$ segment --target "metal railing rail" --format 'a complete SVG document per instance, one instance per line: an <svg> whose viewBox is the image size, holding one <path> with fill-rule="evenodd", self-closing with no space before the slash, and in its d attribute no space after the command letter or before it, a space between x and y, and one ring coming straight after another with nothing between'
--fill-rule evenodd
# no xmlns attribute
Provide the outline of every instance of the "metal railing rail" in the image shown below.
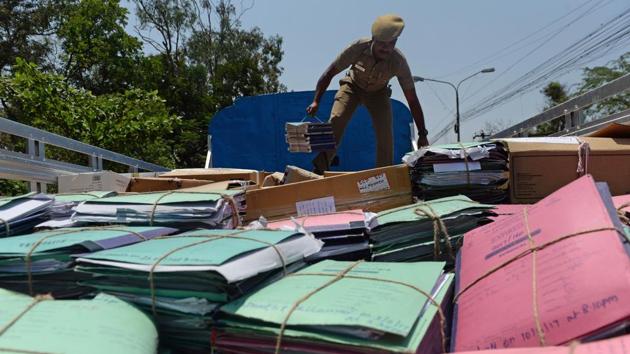
<svg viewBox="0 0 630 354"><path fill-rule="evenodd" d="M125 155L94 146L4 118L0 118L0 133L21 137L27 139L28 145L27 153L12 151L0 147L0 178L22 180L31 182L31 190L38 190L45 192L47 184L57 184L57 176L81 172L98 171L103 169L103 161L105 160L128 166L131 173L141 170L157 172L169 171L169 169L159 165L132 158ZM54 146L86 155L88 166L84 166L46 158L46 145Z"/></svg>
<svg viewBox="0 0 630 354"><path fill-rule="evenodd" d="M624 92L630 89L630 74L625 75L599 87L551 108L528 119L491 136L492 139L522 136L526 136L530 130L541 124L554 120L561 117L565 119L564 129L561 134L579 130L584 123L584 118L581 112L586 107L610 97ZM604 117L592 122L587 123L602 122L610 117Z"/></svg>

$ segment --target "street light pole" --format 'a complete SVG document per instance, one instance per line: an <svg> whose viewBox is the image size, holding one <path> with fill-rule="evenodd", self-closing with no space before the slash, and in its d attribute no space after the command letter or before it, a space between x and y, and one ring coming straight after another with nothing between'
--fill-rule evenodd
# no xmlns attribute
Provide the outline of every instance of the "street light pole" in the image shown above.
<svg viewBox="0 0 630 354"><path fill-rule="evenodd" d="M426 78L417 76L413 76L414 82L421 82L428 81L446 84L450 86L455 90L456 102L456 123L454 127L454 130L457 135L457 141L460 142L461 140L460 118L459 99L459 88L462 83L467 80L479 74L484 73L490 73L495 71L495 67L484 69L472 74L458 82L456 86L453 83L441 80Z"/></svg>

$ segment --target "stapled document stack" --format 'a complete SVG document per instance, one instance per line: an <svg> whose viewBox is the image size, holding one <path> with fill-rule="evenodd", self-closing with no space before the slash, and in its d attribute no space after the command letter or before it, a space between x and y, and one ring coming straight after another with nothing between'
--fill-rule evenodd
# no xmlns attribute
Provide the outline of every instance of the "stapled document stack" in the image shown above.
<svg viewBox="0 0 630 354"><path fill-rule="evenodd" d="M19 196L0 198L0 238L30 232L34 226L48 219L49 208L53 203L52 197L42 194L31 193Z"/></svg>
<svg viewBox="0 0 630 354"><path fill-rule="evenodd" d="M522 347L533 347L564 344L574 340L587 341L626 333L630 317L630 267L629 246L606 184L594 182L592 176L584 176L558 190L534 205L524 208L521 212L466 233L457 263L453 339L454 351Z"/></svg>
<svg viewBox="0 0 630 354"><path fill-rule="evenodd" d="M111 223L137 225L151 225L172 226L178 228L193 228L197 227L212 228L234 228L240 224L239 210L243 203L244 191L240 190L226 190L224 191L194 192L183 191L155 192L123 195L86 201L76 207L76 213L72 216L72 221L101 224Z"/></svg>
<svg viewBox="0 0 630 354"><path fill-rule="evenodd" d="M88 353L101 354L119 353L138 354L156 354L158 341L156 328L149 318L131 305L112 296L101 294L90 300L55 300L49 296L38 296L34 298L0 289L0 350L4 353L57 353L80 354Z"/></svg>
<svg viewBox="0 0 630 354"><path fill-rule="evenodd" d="M175 233L175 229L160 227L140 227L109 226L90 228L70 228L42 231L29 234L0 239L0 287L34 295L38 294L51 293L57 298L64 297L75 297L90 290L83 287L77 286L76 282L81 278L72 268L74 264L71 256L101 250L114 248L144 241L156 237Z"/></svg>
<svg viewBox="0 0 630 354"><path fill-rule="evenodd" d="M415 188L414 194L421 199L428 200L459 194L465 195L476 201L493 204L505 201L508 196L508 156L507 152L501 143L481 142L483 143L469 143L441 145L426 147L407 154L403 159L411 168L411 178Z"/></svg>
<svg viewBox="0 0 630 354"><path fill-rule="evenodd" d="M477 203L462 195L422 202L381 212L370 222L369 238L372 245L372 259L378 261L411 261L434 260L448 260L451 265L463 234L487 222L488 211L494 206Z"/></svg>
<svg viewBox="0 0 630 354"><path fill-rule="evenodd" d="M286 141L290 147L287 149L291 152L317 152L321 151L334 150L336 147L335 139L332 128L331 123L324 123L320 122L316 123L308 122L290 122L285 124L286 136Z"/></svg>
<svg viewBox="0 0 630 354"><path fill-rule="evenodd" d="M273 229L294 230L299 230L303 229L308 232L313 234L316 238L324 242L324 246L319 253L309 256L306 260L309 264L325 259L342 260L349 261L363 259L367 259L370 254L370 249L366 233L368 226L368 220L374 216L374 213L366 213L359 209L320 215L306 216L275 221L267 224L267 228Z"/></svg>
<svg viewBox="0 0 630 354"><path fill-rule="evenodd" d="M414 263L340 262L327 260L320 262L271 284L260 290L221 307L219 316L215 347L221 353L280 353L421 353L428 354L448 352L446 335L448 314L446 310L452 287L453 275L442 273L443 263L435 262Z"/></svg>
<svg viewBox="0 0 630 354"><path fill-rule="evenodd" d="M115 295L134 303L149 313L154 314L160 331L161 344L184 351L208 352L210 346L210 316L216 307L251 291L284 275L295 271L303 266L303 258L318 251L322 243L309 235L288 231L254 230L198 230L177 235L149 240L140 245L134 245L89 254L78 259L77 271L92 274L94 278L81 283Z"/></svg>

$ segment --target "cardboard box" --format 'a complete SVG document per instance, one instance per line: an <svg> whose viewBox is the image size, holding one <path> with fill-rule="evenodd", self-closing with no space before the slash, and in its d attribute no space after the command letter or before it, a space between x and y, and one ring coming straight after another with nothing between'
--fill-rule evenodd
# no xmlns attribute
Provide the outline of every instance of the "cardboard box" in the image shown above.
<svg viewBox="0 0 630 354"><path fill-rule="evenodd" d="M404 165L392 166L357 172L332 177L258 189L248 190L246 195L247 203L247 211L246 220L254 220L262 216L270 220L285 218L292 215L304 215L356 209L376 212L391 208L409 204L413 201L408 167Z"/></svg>
<svg viewBox="0 0 630 354"><path fill-rule="evenodd" d="M249 181L235 180L229 180L227 181L213 182L199 186L193 187L183 188L179 191L198 192L209 192L230 190L237 189L241 189L245 190L253 188L256 188L256 186L253 182Z"/></svg>
<svg viewBox="0 0 630 354"><path fill-rule="evenodd" d="M212 182L205 180L186 179L174 178L144 177L133 177L130 182L127 188L127 192L141 192L164 191L201 186Z"/></svg>
<svg viewBox="0 0 630 354"><path fill-rule="evenodd" d="M130 181L130 178L111 171L98 171L96 172L91 172L60 176L58 178L58 189L59 193L75 193L95 191L106 191L125 192Z"/></svg>
<svg viewBox="0 0 630 354"><path fill-rule="evenodd" d="M215 182L229 180L247 180L255 182L257 184L262 184L262 177L258 170L224 168L211 168L207 169L201 168L192 168L190 169L177 169L163 174L158 177L163 178L175 178L173 177L181 178L203 180L209 180Z"/></svg>
<svg viewBox="0 0 630 354"><path fill-rule="evenodd" d="M284 174L282 181L282 184L288 184L293 183L310 180L315 180L325 178L321 176L314 173L298 167L290 165L287 165Z"/></svg>
<svg viewBox="0 0 630 354"><path fill-rule="evenodd" d="M510 179L510 199L512 203L528 204L536 202L579 177L577 171L579 142L574 136L552 140L555 138L537 139L509 139L504 141L509 149ZM589 144L590 148L588 158L585 158L588 167L587 172L593 176L596 181L607 182L612 194L619 195L630 193L630 139L621 139L582 137L581 140Z"/></svg>
<svg viewBox="0 0 630 354"><path fill-rule="evenodd" d="M341 171L324 171L323 177L330 177L342 175L350 173L352 173L353 172Z"/></svg>

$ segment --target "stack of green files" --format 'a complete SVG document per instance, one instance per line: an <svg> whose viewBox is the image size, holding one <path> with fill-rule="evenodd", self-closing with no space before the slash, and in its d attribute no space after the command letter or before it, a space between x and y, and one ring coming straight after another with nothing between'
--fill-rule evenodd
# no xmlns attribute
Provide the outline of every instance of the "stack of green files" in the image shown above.
<svg viewBox="0 0 630 354"><path fill-rule="evenodd" d="M74 227L81 226L81 223L72 221L71 217L74 212L74 208L82 202L89 200L107 197L116 195L116 192L108 191L92 191L94 192L70 193L53 195L54 200L49 209L49 214L50 220L37 225L35 229L48 228Z"/></svg>
<svg viewBox="0 0 630 354"><path fill-rule="evenodd" d="M141 244L93 253L78 259L77 271L93 275L93 279L81 283L118 296L135 304L154 316L159 329L162 346L184 351L209 352L211 316L217 306L239 297L304 266L303 258L321 250L322 242L308 235L294 231L256 230L196 230L177 235L148 241Z"/></svg>
<svg viewBox="0 0 630 354"><path fill-rule="evenodd" d="M119 247L141 242L145 240L174 233L176 229L164 227L144 227L110 226L94 228L66 228L42 231L30 234L5 238L0 238L0 287L33 295L47 293L51 293L57 298L76 297L92 290L76 284L78 280L87 276L73 271L74 260L71 256Z"/></svg>
<svg viewBox="0 0 630 354"><path fill-rule="evenodd" d="M477 203L464 196L459 195L425 202L421 202L380 212L370 222L369 240L372 246L372 261L417 261L436 260L435 254L436 249L434 233L437 225L440 242L437 246L440 251L440 260L448 260L452 263L445 239L449 238L454 253L464 233L483 224L488 222L489 211L494 206ZM441 229L438 224L440 219L446 230Z"/></svg>
<svg viewBox="0 0 630 354"><path fill-rule="evenodd" d="M421 353L430 354L448 351L447 337L448 311L452 293L453 274L443 274L443 262L400 263L364 262L342 262L325 260L284 278L256 292L221 307L218 320L215 348L222 353L272 353L278 348L283 353ZM283 323L287 325L282 335L280 328ZM437 304L445 317L442 321ZM435 299L435 305L427 296Z"/></svg>
<svg viewBox="0 0 630 354"><path fill-rule="evenodd" d="M132 306L112 296L101 294L90 300L54 300L50 298L34 298L0 289L0 353L33 353L100 354L122 353L129 354L152 354L156 352L158 339L155 326L147 316Z"/></svg>
<svg viewBox="0 0 630 354"><path fill-rule="evenodd" d="M76 207L76 213L72 216L72 220L78 222L105 224L109 223L139 225L157 225L170 226L178 228L234 228L238 225L239 202L244 196L244 190L224 190L209 192L192 192L176 191L130 194L85 201Z"/></svg>

